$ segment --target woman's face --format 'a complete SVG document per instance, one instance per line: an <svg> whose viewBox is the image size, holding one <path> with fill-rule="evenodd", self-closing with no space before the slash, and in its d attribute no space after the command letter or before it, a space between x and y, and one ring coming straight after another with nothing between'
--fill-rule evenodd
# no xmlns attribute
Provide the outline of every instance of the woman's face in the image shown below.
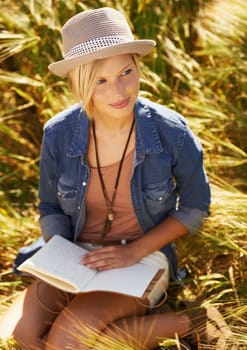
<svg viewBox="0 0 247 350"><path fill-rule="evenodd" d="M108 117L121 118L133 115L133 111L139 90L139 74L131 55L120 55L111 57L104 60L102 68L100 71L92 97L93 115L95 119L102 117Z"/></svg>

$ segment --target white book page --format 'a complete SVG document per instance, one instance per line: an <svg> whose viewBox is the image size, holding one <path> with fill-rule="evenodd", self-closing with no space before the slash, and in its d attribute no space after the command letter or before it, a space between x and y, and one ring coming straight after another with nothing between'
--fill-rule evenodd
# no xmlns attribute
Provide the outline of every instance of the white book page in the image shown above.
<svg viewBox="0 0 247 350"><path fill-rule="evenodd" d="M88 251L81 247L80 247L69 241L57 235L56 235L41 249L34 255L23 263L18 269L28 272L54 285L54 282L64 281L70 281L72 285L77 286L76 291L83 290L83 286L95 275L95 271L86 267L80 263L82 256ZM59 284L62 289L63 285ZM51 276L50 280L48 276ZM65 290L69 291L68 288Z"/></svg>
<svg viewBox="0 0 247 350"><path fill-rule="evenodd" d="M22 267L26 270L25 271L38 278L41 279L49 284L53 285L55 287L63 290L64 291L71 293L76 293L80 292L80 290L76 284L72 281L67 281L63 278L60 277L56 275L56 276L52 274L47 274L47 272L43 272L41 268L41 271L37 266L33 265L31 261L27 262L29 263L24 263L25 267Z"/></svg>
<svg viewBox="0 0 247 350"><path fill-rule="evenodd" d="M105 271L99 273L92 279L88 282L87 286L84 287L84 291L90 291L94 290L109 291L121 293L130 295L138 297L142 297L143 294L154 276L158 272L159 268L145 264L139 263L128 267L118 269L114 269Z"/></svg>

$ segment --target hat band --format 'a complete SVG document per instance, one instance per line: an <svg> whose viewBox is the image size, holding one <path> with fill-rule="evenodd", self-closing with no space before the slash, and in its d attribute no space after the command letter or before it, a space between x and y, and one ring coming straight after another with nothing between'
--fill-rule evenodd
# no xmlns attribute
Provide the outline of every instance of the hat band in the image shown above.
<svg viewBox="0 0 247 350"><path fill-rule="evenodd" d="M105 37L94 38L96 39L91 39L75 46L64 55L66 59L74 57L78 57L82 55L89 54L91 53L110 46L127 42L131 41L132 40L119 36L103 36Z"/></svg>

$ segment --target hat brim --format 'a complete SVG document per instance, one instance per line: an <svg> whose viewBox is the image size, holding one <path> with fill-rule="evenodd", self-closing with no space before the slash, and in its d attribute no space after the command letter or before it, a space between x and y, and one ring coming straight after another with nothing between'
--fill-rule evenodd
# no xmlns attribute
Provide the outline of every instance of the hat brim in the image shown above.
<svg viewBox="0 0 247 350"><path fill-rule="evenodd" d="M110 46L88 54L83 55L72 58L64 59L53 63L48 66L48 69L54 74L61 77L66 77L70 70L81 64L86 64L95 60L102 59L118 55L125 54L136 54L141 57L146 55L151 52L156 43L152 40L134 40L127 43L123 43Z"/></svg>

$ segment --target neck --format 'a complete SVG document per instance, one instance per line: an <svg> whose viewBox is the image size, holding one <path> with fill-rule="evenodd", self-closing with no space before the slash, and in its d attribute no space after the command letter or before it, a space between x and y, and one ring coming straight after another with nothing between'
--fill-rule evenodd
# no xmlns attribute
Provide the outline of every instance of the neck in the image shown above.
<svg viewBox="0 0 247 350"><path fill-rule="evenodd" d="M128 131L133 121L134 115L134 113L124 118L112 118L108 116L106 117L102 117L102 115L99 119L98 117L94 118L94 123L96 127L97 131L106 133L117 134L126 133L124 132Z"/></svg>

